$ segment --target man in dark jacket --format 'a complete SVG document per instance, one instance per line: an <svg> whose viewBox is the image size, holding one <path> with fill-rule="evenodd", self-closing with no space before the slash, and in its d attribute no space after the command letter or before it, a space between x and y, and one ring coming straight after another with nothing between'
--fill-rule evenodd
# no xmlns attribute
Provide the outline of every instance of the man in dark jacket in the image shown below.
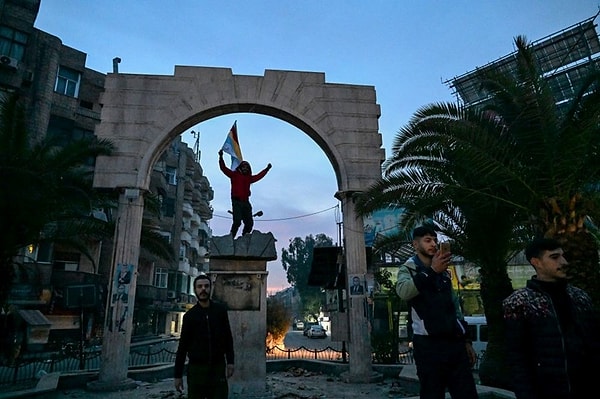
<svg viewBox="0 0 600 399"><path fill-rule="evenodd" d="M503 301L503 310L506 329L506 346L507 360L512 376L513 391L518 399L574 399L591 397L591 392L597 391L595 370L599 357L600 336L597 316L590 298L584 291L568 284L566 272L567 261L564 257L560 243L552 239L539 238L532 241L525 250L526 258L534 268L536 273L526 284L525 288L518 289Z"/></svg>
<svg viewBox="0 0 600 399"><path fill-rule="evenodd" d="M421 226L413 230L413 246L417 253L399 267L396 290L400 298L408 302L411 310L410 317L412 321L413 343L413 352L420 385L420 399L443 399L447 388L453 399L474 399L478 397L473 375L472 368L476 360L476 354L466 333L467 324L464 320L458 299L452 288L451 277L448 268L451 256L450 250L442 252L437 249L437 233L431 227Z"/></svg>
<svg viewBox="0 0 600 399"><path fill-rule="evenodd" d="M251 194L250 185L262 179L273 166L269 163L266 168L257 174L253 176L250 164L243 160L234 171L227 167L223 159L223 150L219 150L219 166L221 170L231 181L231 196L233 220L230 233L234 239L243 220L244 225L242 234L248 234L252 232L253 222L252 207L249 198Z"/></svg>
<svg viewBox="0 0 600 399"><path fill-rule="evenodd" d="M184 314L183 319L181 334L174 367L174 385L179 392L183 392L184 387L182 379L186 357L188 358L188 369L187 378L189 399L228 399L228 384L227 379L233 375L234 369L234 357L233 340L226 307L220 304L210 300L211 280L206 274L201 274L194 279L194 291L199 302Z"/></svg>

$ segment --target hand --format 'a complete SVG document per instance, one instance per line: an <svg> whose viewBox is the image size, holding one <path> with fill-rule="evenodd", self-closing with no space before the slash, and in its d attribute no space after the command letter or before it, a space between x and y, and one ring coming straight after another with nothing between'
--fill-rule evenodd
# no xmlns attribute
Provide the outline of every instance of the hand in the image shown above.
<svg viewBox="0 0 600 399"><path fill-rule="evenodd" d="M466 342L466 347L467 353L471 367L475 366L476 362L477 362L477 354L472 346L471 342Z"/></svg>
<svg viewBox="0 0 600 399"><path fill-rule="evenodd" d="M223 155L223 151L221 148L218 153L219 157L222 157Z"/></svg>
<svg viewBox="0 0 600 399"><path fill-rule="evenodd" d="M228 378L232 377L234 373L234 364L228 364L226 369L226 373L227 377Z"/></svg>
<svg viewBox="0 0 600 399"><path fill-rule="evenodd" d="M272 166L270 162L267 166L267 170L269 170L273 167Z"/></svg>
<svg viewBox="0 0 600 399"><path fill-rule="evenodd" d="M431 268L435 273L441 273L447 270L451 259L451 252L442 252L438 250L435 254L432 259Z"/></svg>
<svg viewBox="0 0 600 399"><path fill-rule="evenodd" d="M177 391L181 393L183 393L184 389L183 380L182 378L174 378L174 386Z"/></svg>

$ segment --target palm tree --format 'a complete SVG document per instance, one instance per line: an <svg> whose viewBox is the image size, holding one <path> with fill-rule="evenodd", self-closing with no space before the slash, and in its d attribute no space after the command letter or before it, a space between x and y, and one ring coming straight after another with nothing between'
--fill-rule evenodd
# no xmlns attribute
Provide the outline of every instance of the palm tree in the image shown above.
<svg viewBox="0 0 600 399"><path fill-rule="evenodd" d="M484 178L482 161L478 160L492 148L497 165L496 170L506 168L511 158L497 138L498 126L480 111L465 109L453 104L434 104L420 109L405 128L401 130L394 143L391 156L384 165L384 177L361 195L357 202L357 210L363 215L386 206L403 208L402 227L408 230L417 224L429 221L435 225L437 230L453 241L453 252L481 266L481 293L489 328L488 358L501 358L503 352L500 347L503 340L503 330L501 300L510 294L512 289L506 268L507 262L514 252L512 241L518 213L497 198L494 191L501 187L500 178L490 170L489 182ZM485 369L479 373L488 385L507 386L507 371L495 365L494 370L504 370L504 375L495 374L486 379ZM460 159L471 159L464 163ZM383 243L389 244L390 238Z"/></svg>
<svg viewBox="0 0 600 399"><path fill-rule="evenodd" d="M40 139L31 136L26 128L26 115L16 95L11 95L0 104L0 194L0 224L3 230L0 242L0 272L3 277L0 281L0 305L4 304L13 281L20 251L28 245L47 242L64 244L82 253L93 262L93 258L88 249L89 240L112 239L114 232L114 221L97 219L94 215L94 210L116 208L117 200L115 193L96 190L92 187L93 161L97 155L110 155L115 147L110 141L89 137L64 143L56 137L46 136ZM166 240L147 226L143 226L142 245L151 253L167 260L175 260L174 249ZM149 196L145 202L149 210L156 201Z"/></svg>
<svg viewBox="0 0 600 399"><path fill-rule="evenodd" d="M514 201L527 210L528 221L523 223L534 235L553 237L560 241L570 262L569 272L573 283L589 292L594 298L596 304L600 309L600 275L598 251L598 241L590 230L599 216L600 146L598 139L600 131L600 73L594 70L590 73L565 111L557 107L549 86L539 72L534 55L525 38L521 36L515 40L518 51L516 78L502 73L482 78L482 86L494 99L485 107L486 111L495 116L505 131L514 141L516 163L514 169L516 180L510 184L511 191L503 196L506 201Z"/></svg>
<svg viewBox="0 0 600 399"><path fill-rule="evenodd" d="M16 95L11 95L2 102L0 110L0 193L0 222L3 232L0 242L0 271L3 277L0 281L0 304L4 303L14 276L15 259L23 247L62 236L65 240L69 240L69 232L78 226L85 220L93 220L92 213L96 197L91 184L93 169L89 166L89 160L99 155L109 155L114 146L109 142L90 137L60 145L55 138L48 137L38 140L30 135L26 128L25 112ZM71 240L74 246L79 245L75 240Z"/></svg>
<svg viewBox="0 0 600 399"><path fill-rule="evenodd" d="M482 279L481 293L490 330L490 340L485 360L494 365L489 370L503 370L501 300L513 290L506 272L506 262L525 241L536 235L553 236L562 241L571 262L574 281L599 299L598 244L586 228L586 219L598 216L597 184L600 180L600 154L598 150L598 117L600 109L597 75L591 75L566 113L559 113L547 86L536 67L532 52L522 36L515 40L518 50L517 57L519 67L515 76L501 74L481 76L482 88L491 95L487 106L479 108L466 108L456 104L432 104L419 109L406 127L401 129L395 140L391 156L384 165L384 177L361 195L356 203L359 213L366 214L388 206L404 208L406 216L402 223L406 226L425 218L432 218L443 233L455 241L453 252L479 265ZM503 386L506 382L504 373L490 371L488 378L492 384ZM485 368L479 372L484 379Z"/></svg>

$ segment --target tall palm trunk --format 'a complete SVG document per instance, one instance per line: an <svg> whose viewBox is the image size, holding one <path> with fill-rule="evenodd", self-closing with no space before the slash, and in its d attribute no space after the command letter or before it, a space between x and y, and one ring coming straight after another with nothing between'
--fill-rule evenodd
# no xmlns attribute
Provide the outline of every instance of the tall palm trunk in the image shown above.
<svg viewBox="0 0 600 399"><path fill-rule="evenodd" d="M503 313L502 308L502 300L512 293L513 290L504 259L498 259L494 260L490 259L480 270L481 278L481 295L488 324L488 342L484 356L479 368L479 376L482 383L486 385L507 389L510 383L509 376L509 371L506 365L505 352Z"/></svg>
<svg viewBox="0 0 600 399"><path fill-rule="evenodd" d="M561 201L551 198L545 200L540 212L540 227L543 231L545 237L555 238L560 242L565 253L565 257L569 262L567 273L573 285L585 290L592 298L597 309L600 309L600 266L597 240L586 228L584 223L585 215L581 209L584 205L580 195L574 194L566 201Z"/></svg>

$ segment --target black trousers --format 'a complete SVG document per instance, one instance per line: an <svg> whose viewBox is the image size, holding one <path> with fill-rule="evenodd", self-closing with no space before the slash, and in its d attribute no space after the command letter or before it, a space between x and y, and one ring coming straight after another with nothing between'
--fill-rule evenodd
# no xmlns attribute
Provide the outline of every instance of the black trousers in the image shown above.
<svg viewBox="0 0 600 399"><path fill-rule="evenodd" d="M228 399L228 384L226 376L226 366L224 361L221 365L188 365L187 381L188 389L188 399Z"/></svg>
<svg viewBox="0 0 600 399"><path fill-rule="evenodd" d="M233 222L231 228L231 234L234 238L243 221L244 225L242 234L246 234L251 233L253 228L253 224L252 207L249 201L243 201L233 198L232 199L232 206Z"/></svg>
<svg viewBox="0 0 600 399"><path fill-rule="evenodd" d="M478 397L475 383L465 344L462 340L440 338L418 335L413 336L413 353L420 385L420 399L444 399L446 388L453 399L477 399Z"/></svg>

